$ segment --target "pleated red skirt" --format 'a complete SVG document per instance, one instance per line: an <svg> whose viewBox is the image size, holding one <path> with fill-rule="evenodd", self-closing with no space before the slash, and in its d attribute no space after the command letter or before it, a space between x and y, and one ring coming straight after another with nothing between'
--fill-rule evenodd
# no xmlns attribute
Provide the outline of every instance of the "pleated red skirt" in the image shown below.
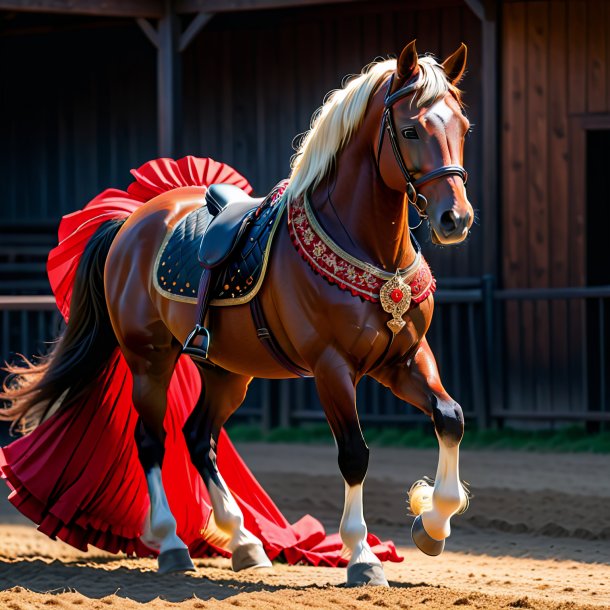
<svg viewBox="0 0 610 610"><path fill-rule="evenodd" d="M0 470L11 489L10 501L44 533L85 551L91 545L108 551L147 556L156 554L140 540L149 504L146 482L138 459L133 436L137 415L131 403L131 374L118 348L86 399L57 413L29 434L0 449ZM229 166L209 159L186 157L178 161L160 158L131 171L135 180L126 191L108 189L96 197L82 210L63 217L59 229L59 244L48 256L48 275L60 310L67 321L76 267L88 240L102 223L112 218L123 218L160 193L184 186L204 186L221 182L235 184L250 192L251 188L246 179ZM180 357L171 381L165 425L167 435L163 480L170 507L178 523L178 534L188 546L192 556L229 555L211 526L212 508L208 493L199 474L192 465L182 433L182 426L193 408L201 391L200 377L189 357ZM218 468L244 514L246 527L261 539L270 559L282 558L292 564L304 562L316 565L338 566L346 564L339 534L327 535L319 521L308 515L291 525L249 471L223 430L218 447ZM401 561L392 542L382 542L370 533L369 542L380 560Z"/></svg>

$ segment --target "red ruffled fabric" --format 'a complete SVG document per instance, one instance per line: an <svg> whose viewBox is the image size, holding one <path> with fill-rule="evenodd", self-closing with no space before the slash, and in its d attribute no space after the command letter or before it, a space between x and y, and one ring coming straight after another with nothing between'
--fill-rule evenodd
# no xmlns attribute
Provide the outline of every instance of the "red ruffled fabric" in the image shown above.
<svg viewBox="0 0 610 610"><path fill-rule="evenodd" d="M39 525L40 531L82 550L91 545L112 552L123 552L144 557L155 553L140 540L149 503L145 479L137 457L133 434L137 416L131 404L131 374L118 348L85 401L58 412L28 435L0 449L0 469L12 490L9 499L22 513ZM132 171L135 180L126 191L108 189L96 197L82 210L63 217L59 230L59 245L49 254L48 275L60 310L67 321L75 271L87 241L99 226L108 219L126 217L145 202L159 194L183 186L204 186L220 182L235 184L250 192L251 188L246 179L229 166L209 159L186 157L180 160L158 159ZM200 377L189 357L180 357L171 381L165 425L167 435L163 480L169 503L178 524L178 534L188 545L193 558L214 554L229 555L211 524L212 510L209 496L200 476L191 463L181 429L201 391ZM282 558L291 563L305 562L315 565L337 566L346 564L339 535L326 535L321 523L308 515L291 525L252 475L223 430L218 445L218 468L244 514L246 527L261 539L270 558ZM402 561L392 542L382 543L370 533L368 540L380 560Z"/></svg>

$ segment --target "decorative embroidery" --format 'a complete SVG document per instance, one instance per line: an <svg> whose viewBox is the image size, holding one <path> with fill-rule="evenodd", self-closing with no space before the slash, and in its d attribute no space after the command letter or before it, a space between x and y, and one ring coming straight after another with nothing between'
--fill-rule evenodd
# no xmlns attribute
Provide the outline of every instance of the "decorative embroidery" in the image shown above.
<svg viewBox="0 0 610 610"><path fill-rule="evenodd" d="M370 266L365 263L357 264L355 260L349 261L329 249L328 245L316 231L308 219L303 198L288 203L288 219L290 236L297 250L308 263L312 269L343 290L348 290L354 295L373 302L379 302L382 288L395 276L389 273L387 278L379 277L365 268ZM426 261L421 257L411 275L408 271L401 275L396 275L410 288L410 307L423 301L436 290L436 282Z"/></svg>

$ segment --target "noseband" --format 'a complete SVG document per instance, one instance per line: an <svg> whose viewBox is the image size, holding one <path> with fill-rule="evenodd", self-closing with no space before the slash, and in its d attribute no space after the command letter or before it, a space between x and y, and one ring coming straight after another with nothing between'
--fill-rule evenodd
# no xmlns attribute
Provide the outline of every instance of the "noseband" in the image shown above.
<svg viewBox="0 0 610 610"><path fill-rule="evenodd" d="M384 100L384 108L380 128L376 162L378 171L385 131L387 131L395 158L406 182L406 193L408 201L415 207L421 218L428 218L425 212L428 205L427 197L417 192L417 188L427 183L445 176L454 175L461 177L466 186L468 176L467 172L461 165L446 165L431 171L414 180L404 161L399 145L393 115L393 104L414 92L418 81L413 82L391 94L394 77L393 73L389 81L387 90Z"/></svg>

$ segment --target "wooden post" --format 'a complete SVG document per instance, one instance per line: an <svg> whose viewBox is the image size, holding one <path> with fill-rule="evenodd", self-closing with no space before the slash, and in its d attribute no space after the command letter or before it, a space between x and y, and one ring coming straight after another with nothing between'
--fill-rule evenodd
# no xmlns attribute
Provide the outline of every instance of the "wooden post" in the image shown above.
<svg viewBox="0 0 610 610"><path fill-rule="evenodd" d="M171 0L164 0L164 13L158 23L157 70L157 87L158 153L160 157L173 157L177 149L177 135L179 131L178 121L179 121L178 109L181 105L181 67L178 58L178 30L177 17L173 10Z"/></svg>
<svg viewBox="0 0 610 610"><path fill-rule="evenodd" d="M180 149L180 145L182 98L181 63L179 55L193 41L197 34L210 19L214 15L206 13L199 13L191 22L182 35L179 29L179 19L174 9L172 0L164 0L163 7L163 13L156 28L147 20L143 18L136 19L138 24L157 51L157 119L158 153L160 157L174 157Z"/></svg>

